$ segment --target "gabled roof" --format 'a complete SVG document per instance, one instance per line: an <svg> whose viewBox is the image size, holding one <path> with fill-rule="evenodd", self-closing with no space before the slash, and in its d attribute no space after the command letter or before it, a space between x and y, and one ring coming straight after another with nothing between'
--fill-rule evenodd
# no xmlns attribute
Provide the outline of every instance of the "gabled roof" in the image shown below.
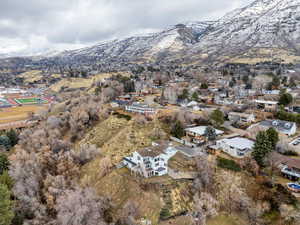
<svg viewBox="0 0 300 225"><path fill-rule="evenodd" d="M289 132L293 127L294 125L295 127L296 123L287 121L279 120L264 120L266 121L261 121L260 124L261 126L270 127L276 128L278 130L282 132Z"/></svg>

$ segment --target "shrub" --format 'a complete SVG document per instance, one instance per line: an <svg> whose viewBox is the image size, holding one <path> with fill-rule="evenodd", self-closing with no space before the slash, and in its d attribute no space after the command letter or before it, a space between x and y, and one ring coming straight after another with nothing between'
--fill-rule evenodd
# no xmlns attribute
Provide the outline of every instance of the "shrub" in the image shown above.
<svg viewBox="0 0 300 225"><path fill-rule="evenodd" d="M164 207L164 208L161 209L160 214L160 218L161 220L165 220L169 218L171 215L169 211L169 209Z"/></svg>
<svg viewBox="0 0 300 225"><path fill-rule="evenodd" d="M296 152L292 150L289 150L281 154L288 156L296 156L300 155Z"/></svg>
<svg viewBox="0 0 300 225"><path fill-rule="evenodd" d="M129 121L129 119L130 121L132 117L129 115L123 114L116 112L115 112L112 114L118 116L116 117L122 119L123 118Z"/></svg>
<svg viewBox="0 0 300 225"><path fill-rule="evenodd" d="M227 159L220 157L218 157L217 160L217 165L221 168L227 169L238 172L241 171L241 168L235 161Z"/></svg>

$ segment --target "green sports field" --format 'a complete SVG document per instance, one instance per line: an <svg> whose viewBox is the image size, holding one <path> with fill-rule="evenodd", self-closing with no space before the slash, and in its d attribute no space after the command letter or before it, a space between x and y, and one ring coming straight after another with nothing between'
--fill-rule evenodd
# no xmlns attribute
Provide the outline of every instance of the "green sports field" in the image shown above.
<svg viewBox="0 0 300 225"><path fill-rule="evenodd" d="M43 99L39 98L17 98L19 99L14 99L16 103L17 102L19 104L43 104L47 103L47 101Z"/></svg>

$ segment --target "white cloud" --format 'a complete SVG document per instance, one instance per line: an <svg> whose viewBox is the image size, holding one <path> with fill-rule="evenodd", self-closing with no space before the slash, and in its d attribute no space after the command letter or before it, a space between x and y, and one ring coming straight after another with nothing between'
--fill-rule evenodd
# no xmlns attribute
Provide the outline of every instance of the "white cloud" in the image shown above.
<svg viewBox="0 0 300 225"><path fill-rule="evenodd" d="M75 48L114 38L120 38L131 35L157 31L171 25L186 21L205 20L210 20L217 19L227 12L250 2L252 0L211 0L209 1L199 0L124 0L27 0L0 0L0 53L5 53L13 51L21 51L34 52L42 49Z"/></svg>

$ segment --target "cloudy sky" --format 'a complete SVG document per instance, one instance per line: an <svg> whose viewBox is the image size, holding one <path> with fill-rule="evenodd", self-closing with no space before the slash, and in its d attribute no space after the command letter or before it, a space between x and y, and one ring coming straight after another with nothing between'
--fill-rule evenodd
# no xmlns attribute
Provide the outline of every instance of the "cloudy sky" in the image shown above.
<svg viewBox="0 0 300 225"><path fill-rule="evenodd" d="M253 0L146 0L0 0L0 54L16 52L20 54L37 52L41 50L70 49L86 46L106 40L125 37L130 35L146 33L158 31L168 26L187 21L215 20L219 18L231 10L248 4Z"/></svg>

